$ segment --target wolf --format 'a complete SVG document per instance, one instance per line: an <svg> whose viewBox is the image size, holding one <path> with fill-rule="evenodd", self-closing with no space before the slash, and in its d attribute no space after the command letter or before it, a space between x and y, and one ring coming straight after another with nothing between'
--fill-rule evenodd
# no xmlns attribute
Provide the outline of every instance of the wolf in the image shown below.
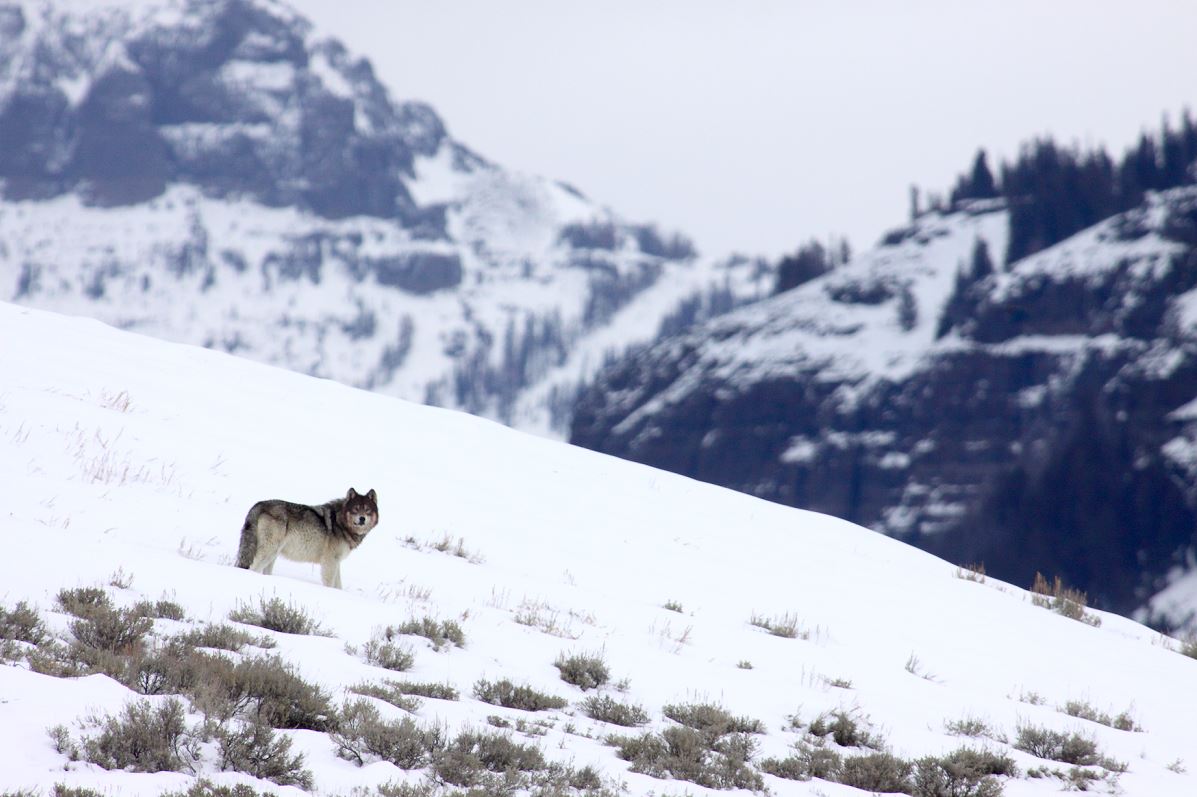
<svg viewBox="0 0 1197 797"><path fill-rule="evenodd" d="M236 567L270 575L279 554L290 560L320 564L324 586L342 588L340 562L357 547L377 524L379 517L377 498L374 488L361 495L352 486L344 498L336 498L321 505L313 506L278 500L259 501L250 508L242 527Z"/></svg>

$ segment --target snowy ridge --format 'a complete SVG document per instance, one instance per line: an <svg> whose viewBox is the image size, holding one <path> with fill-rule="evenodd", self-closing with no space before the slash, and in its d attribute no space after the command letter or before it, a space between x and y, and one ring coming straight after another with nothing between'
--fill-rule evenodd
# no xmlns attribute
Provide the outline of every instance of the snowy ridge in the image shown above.
<svg viewBox="0 0 1197 797"><path fill-rule="evenodd" d="M340 700L351 684L394 676L346 652L382 627L424 614L461 623L466 646L435 651L414 636L415 665L404 677L453 685L461 700L424 700L415 716L450 729L486 728L486 716L547 721L546 735L532 740L549 759L592 766L631 794L718 793L633 772L600 739L621 729L589 719L577 707L585 693L560 681L552 663L560 653L599 651L627 691L599 690L645 707L653 730L671 726L660 710L668 703L712 701L764 723L757 756L784 756L799 736L787 719L841 708L867 717L895 753L911 758L955 749L964 741L1010 754L1021 770L1067 768L991 740L965 740L948 735L943 724L975 716L1011 739L1023 724L1083 733L1129 769L1111 779L1127 795L1188 795L1197 787L1191 740L1196 662L1169 649L1178 644L1124 618L1099 613L1099 628L1033 605L1025 591L996 581L970 582L945 562L861 527L519 433L477 418L382 397L213 352L123 333L92 322L0 304L0 338L25 344L0 348L0 458L5 463L6 555L0 563L0 605L33 602L58 634L68 635L66 618L52 609L59 588L105 584L119 567L131 583L108 588L117 604L166 595L185 607L189 621L221 621L237 603L275 595L308 609L336 638L276 635L279 653ZM57 754L44 729L85 714L114 712L137 696L105 675L59 680L11 663L0 665L0 790L65 784L149 796L192 783L191 774L111 772ZM229 567L245 508L268 495L321 502L350 486L378 489L382 522L344 566L345 591L323 589L313 566L282 562L270 578ZM314 794L332 794L393 781L418 782L424 775L375 760L361 767L336 757L328 736L312 731L284 731L314 775ZM569 699L569 708L532 715L486 704L471 697L478 678L507 678ZM1129 711L1141 731L1120 731L1058 712L1068 700L1082 700L1105 712ZM844 785L764 777L775 795L860 794ZM1064 784L1050 777L1002 779L1010 797L1056 793ZM748 620L789 614L809 636L790 640L767 634ZM553 615L563 637L515 621L529 607ZM207 758L198 773L223 784L274 785L215 768ZM469 559L404 542L447 538L462 541ZM176 633L189 625L159 619L154 634ZM1044 698L1040 706L1018 701L1032 692Z"/></svg>

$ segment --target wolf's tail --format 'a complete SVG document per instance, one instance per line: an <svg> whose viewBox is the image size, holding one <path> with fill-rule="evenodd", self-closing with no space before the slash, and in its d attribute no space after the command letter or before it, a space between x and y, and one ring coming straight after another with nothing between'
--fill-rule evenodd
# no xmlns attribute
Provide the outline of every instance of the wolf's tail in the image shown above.
<svg viewBox="0 0 1197 797"><path fill-rule="evenodd" d="M262 512L260 504L255 504L249 512L242 527L239 547L236 564L237 568L249 569L253 563L257 550L257 521Z"/></svg>

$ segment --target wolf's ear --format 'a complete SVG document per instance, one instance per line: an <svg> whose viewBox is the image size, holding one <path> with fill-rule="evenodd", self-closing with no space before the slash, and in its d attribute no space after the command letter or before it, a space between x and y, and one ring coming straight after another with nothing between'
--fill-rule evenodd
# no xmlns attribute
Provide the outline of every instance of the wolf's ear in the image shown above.
<svg viewBox="0 0 1197 797"><path fill-rule="evenodd" d="M375 489L370 489L366 496L372 503L377 503L377 498Z"/></svg>
<svg viewBox="0 0 1197 797"><path fill-rule="evenodd" d="M346 499L351 500L359 496L354 488L350 487L347 494Z"/></svg>

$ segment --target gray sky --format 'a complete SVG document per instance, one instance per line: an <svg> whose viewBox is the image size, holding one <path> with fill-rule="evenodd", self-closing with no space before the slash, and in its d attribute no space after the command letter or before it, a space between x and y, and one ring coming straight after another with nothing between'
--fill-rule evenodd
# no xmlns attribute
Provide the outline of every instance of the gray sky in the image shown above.
<svg viewBox="0 0 1197 797"><path fill-rule="evenodd" d="M682 230L711 255L733 250L774 256L812 237L846 235L858 250L907 219L909 185L945 190L983 146L993 164L1016 153L1019 142L1046 131L1065 142L1104 143L1119 154L1142 130L1197 104L1197 3L1192 0L852 0L793 2L778 0L509 0L290 0L321 28L371 60L397 99L424 99L437 109L455 138L504 166L564 180L626 217Z"/></svg>

